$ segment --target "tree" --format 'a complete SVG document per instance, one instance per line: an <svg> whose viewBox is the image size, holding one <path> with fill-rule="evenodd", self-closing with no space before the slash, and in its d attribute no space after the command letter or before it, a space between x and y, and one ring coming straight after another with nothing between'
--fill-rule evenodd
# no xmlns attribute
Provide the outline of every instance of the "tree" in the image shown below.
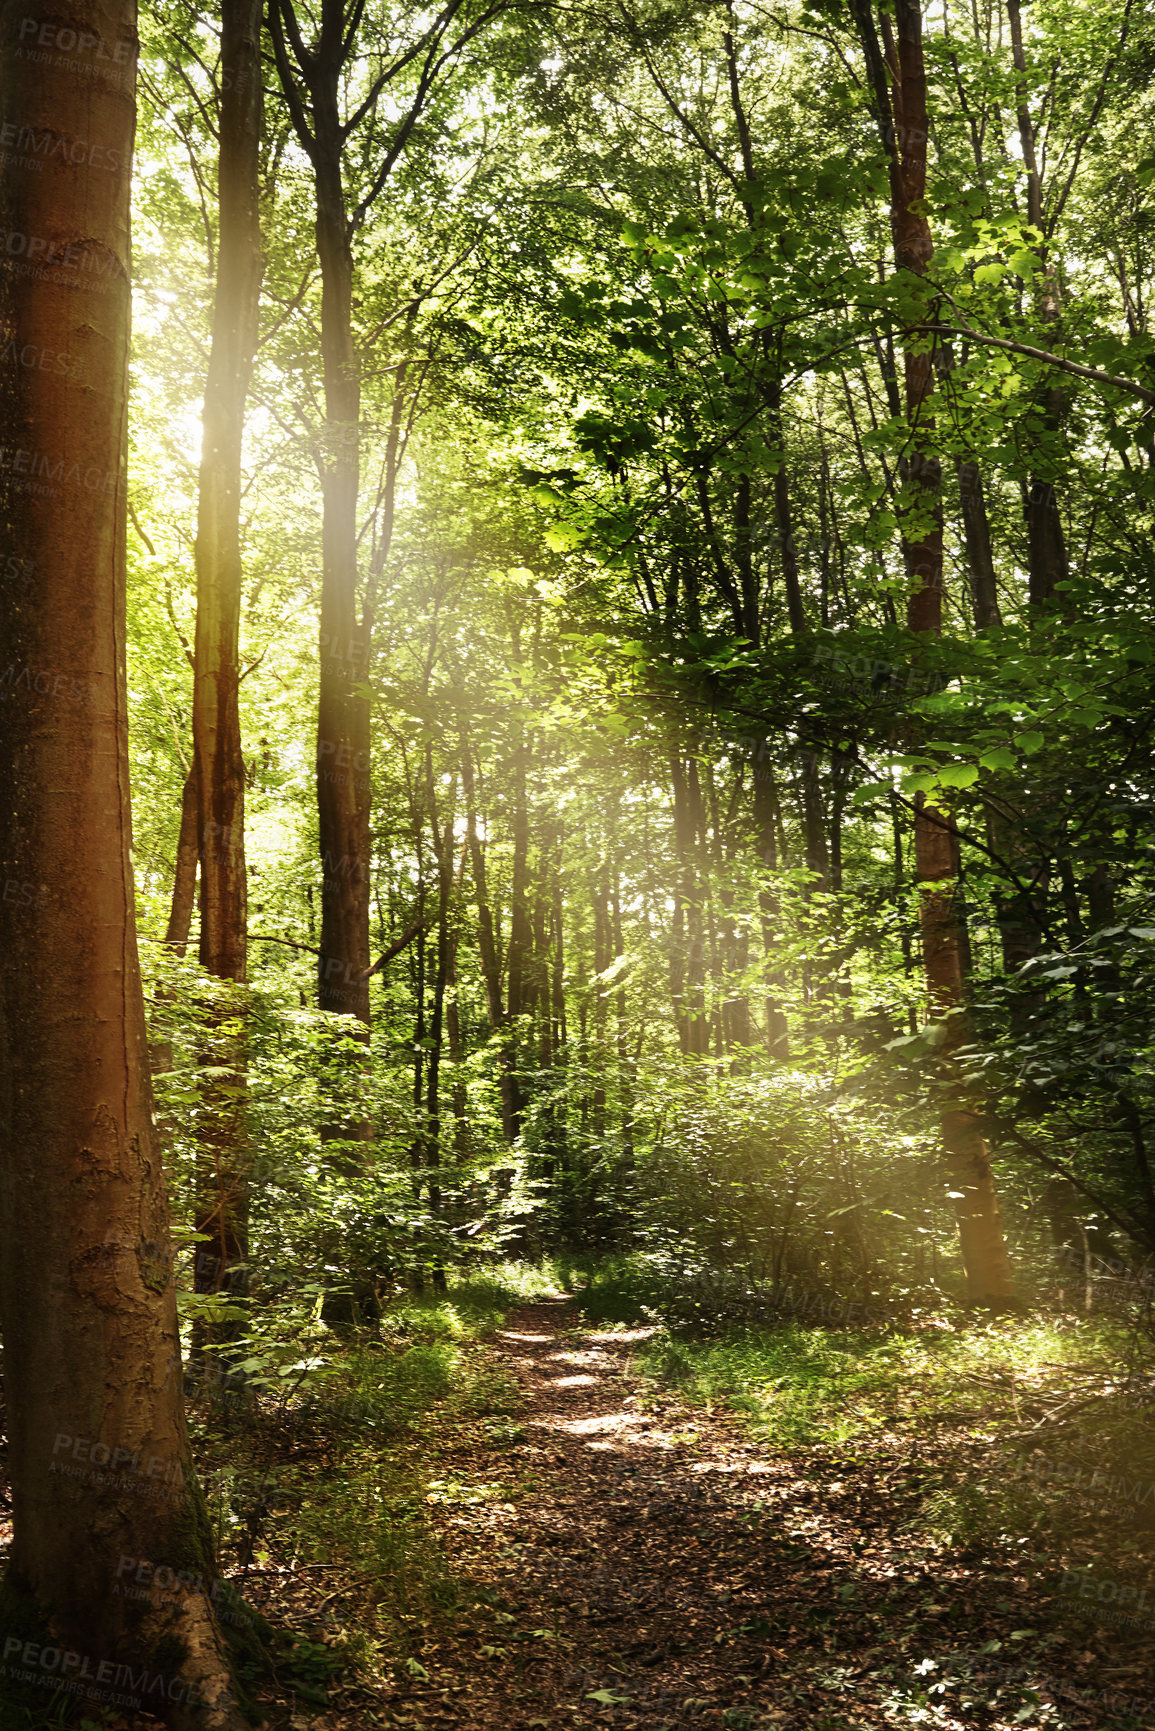
<svg viewBox="0 0 1155 1731"><path fill-rule="evenodd" d="M348 76L365 46L365 6L324 0L317 37L308 43L292 0L275 0L269 15L277 67L296 134L312 165L316 200L316 242L322 277L321 344L326 423L319 458L324 503L317 764L319 843L323 866L322 921L318 978L320 1007L369 1023L370 791L370 700L366 689L372 640L372 601L359 584L358 549L362 376L354 325L355 239L405 149L446 67L502 8L504 0L480 9L447 47L444 40L466 0L452 0L398 52L391 37L369 47L374 59L363 85L355 85L351 110L342 116ZM367 135L373 155L365 180L350 193L345 182L353 146ZM401 99L399 119L390 124L381 119L382 96L409 71L413 87Z"/></svg>
<svg viewBox="0 0 1155 1731"><path fill-rule="evenodd" d="M918 794L914 818L915 872L920 885L919 921L930 1008L945 1035L937 1053L945 1078L941 1121L969 1296L980 1303L1013 1301L1015 1291L999 1213L992 1166L979 1111L967 1100L954 1055L966 1039L967 974L965 925L958 905L956 840L952 818ZM927 81L923 54L921 0L896 0L893 41L889 13L880 13L885 55L868 5L859 4L860 33L890 175L892 236L896 269L917 283L927 275L934 249L926 207L928 134ZM943 595L942 469L934 443L934 346L918 328L924 320L917 291L910 292L914 310L904 337L904 396L910 443L900 471L906 494L901 513L903 562L908 580L907 625L917 635L941 635Z"/></svg>
<svg viewBox="0 0 1155 1731"><path fill-rule="evenodd" d="M125 441L129 323L129 200L134 120L135 7L128 4L74 8L68 22L92 63L61 53L30 66L19 57L18 8L7 9L0 72L4 120L21 151L5 176L2 198L6 231L41 238L46 270L2 276L3 325L24 346L64 364L5 369L2 407L7 440L0 477L7 530L32 576L27 589L6 597L0 772L7 813L2 862L0 1028L6 1082L0 1118L0 1182L5 1228L0 1246L0 1305L13 1489L14 1537L7 1589L30 1636L39 1620L66 1649L62 1667L100 1697L131 1666L143 1699L176 1726L240 1726L212 1601L213 1541L192 1468L182 1406L179 1346L165 1182L153 1136L145 1028L134 924L125 679ZM150 1580L145 1604L115 1591L129 1558Z"/></svg>
<svg viewBox="0 0 1155 1731"><path fill-rule="evenodd" d="M242 451L246 403L257 343L261 275L260 172L262 113L260 0L223 0L219 126L217 273L211 351L205 393L196 544L197 604L194 662L193 741L200 875L200 964L213 977L243 985L246 977L247 897L244 827L245 772L239 710L240 638L243 586L241 543ZM202 1108L203 1169L199 1186L197 1231L205 1236L195 1255L198 1291L245 1292L247 1256L244 1077L239 1051L236 1069L206 1085ZM209 1049L206 1060L217 1070L221 1054Z"/></svg>

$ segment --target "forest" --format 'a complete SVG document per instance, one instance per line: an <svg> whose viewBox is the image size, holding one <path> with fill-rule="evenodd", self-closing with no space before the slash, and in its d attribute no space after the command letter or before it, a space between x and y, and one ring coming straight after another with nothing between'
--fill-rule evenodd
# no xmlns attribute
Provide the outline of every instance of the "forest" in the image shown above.
<svg viewBox="0 0 1155 1731"><path fill-rule="evenodd" d="M1155 1728L1155 145L1155 12L1141 0L224 0L0 0L0 1731L369 1731Z"/></svg>

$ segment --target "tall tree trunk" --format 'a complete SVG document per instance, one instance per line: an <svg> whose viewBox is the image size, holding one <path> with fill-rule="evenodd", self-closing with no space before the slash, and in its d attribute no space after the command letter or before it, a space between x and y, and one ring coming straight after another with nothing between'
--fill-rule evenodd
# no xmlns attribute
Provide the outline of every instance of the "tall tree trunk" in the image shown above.
<svg viewBox="0 0 1155 1731"><path fill-rule="evenodd" d="M317 91L316 234L322 277L322 352L326 414L322 483L323 500L317 789L323 891L319 967L319 1007L325 1011L354 1016L367 1028L369 1023L370 781L370 703L362 688L368 676L369 637L357 609L357 507L359 484L360 371L352 331L353 259L341 184L341 134L337 119L338 68Z"/></svg>
<svg viewBox="0 0 1155 1731"><path fill-rule="evenodd" d="M529 863L529 815L525 765L529 754L529 746L523 739L514 751L512 765L512 826L513 854L511 884L510 931L507 955L506 982L506 1008L510 1042L511 1141L521 1134L524 1108L524 1095L520 1072L521 1064L519 1018L528 1012L530 1004L533 935L529 901L530 882Z"/></svg>
<svg viewBox="0 0 1155 1731"><path fill-rule="evenodd" d="M164 942L167 948L181 958L186 953L196 892L198 855L198 817L195 767L190 767L182 784L181 813L170 910Z"/></svg>
<svg viewBox="0 0 1155 1731"><path fill-rule="evenodd" d="M211 350L205 396L196 545L197 613L194 666L193 755L198 807L198 850L201 868L200 964L215 977L243 983L246 973L247 906L244 831L244 766L239 715L239 641L243 578L240 538L242 444L248 391L258 337L258 307L262 270L259 200L259 161L262 119L259 0L222 0L222 82L218 184L218 267Z"/></svg>
<svg viewBox="0 0 1155 1731"><path fill-rule="evenodd" d="M772 960L779 938L780 903L774 887L759 890L759 905L766 972L766 993L764 1003L767 1049L770 1056L784 1062L789 1059L789 1024L781 1003L781 977ZM753 811L760 860L769 874L775 874L780 866L776 835L777 803L772 764L762 742L754 774Z"/></svg>
<svg viewBox="0 0 1155 1731"><path fill-rule="evenodd" d="M240 633L243 581L240 535L243 436L247 398L258 338L259 295L262 274L259 175L263 101L260 58L261 0L222 0L220 139L218 174L218 267L210 359L205 394L196 545L197 607L194 663L193 752L200 873L200 964L209 975L241 985L246 980L247 900L244 824L245 775L239 713ZM248 1188L245 1153L246 1124L245 1077L241 1044L221 1028L235 1013L235 1005L223 1005L202 1058L209 1066L234 1066L204 1085L199 1119L196 1230L205 1236L195 1255L195 1290L241 1296L247 1292ZM209 1331L218 1341L233 1328Z"/></svg>
<svg viewBox="0 0 1155 1731"><path fill-rule="evenodd" d="M989 522L981 471L976 462L959 456L955 461L975 629L980 631L1001 623Z"/></svg>
<svg viewBox="0 0 1155 1731"><path fill-rule="evenodd" d="M615 997L617 1034L616 1043L621 1125L622 1157L628 1171L634 1161L634 1112L636 1079L635 1068L630 1059L628 1035L628 1007L625 983L618 987ZM613 945L615 959L624 956L620 876L615 835L610 900Z"/></svg>
<svg viewBox="0 0 1155 1731"><path fill-rule="evenodd" d="M457 1160L463 1163L469 1156L468 1098L462 1066L465 1058L459 999L459 979L457 965L457 936L455 931L451 938L448 965L448 973L445 1015L447 1045L453 1072L451 1103L454 1121L454 1149Z"/></svg>
<svg viewBox="0 0 1155 1731"><path fill-rule="evenodd" d="M1028 589L1031 608L1047 608L1055 601L1058 583L1069 575L1065 539L1054 479L1056 472L1053 463L1045 461L1034 469L1023 489L1028 543ZM1041 236L1045 233L1041 171L1037 155L1035 131L1028 100L1026 59L1023 43L1019 0L1006 0L1016 81L1016 113L1022 157L1027 177L1027 220ZM1044 322L1052 331L1051 343L1058 342L1061 311L1058 279L1044 241L1040 238L1037 307ZM1055 384L1044 384L1039 399L1043 436L1050 443L1057 438L1064 394Z"/></svg>
<svg viewBox="0 0 1155 1731"><path fill-rule="evenodd" d="M564 1153L564 1111L560 1072L564 1062L563 1050L564 1004L561 863L563 827L560 821L543 824L538 899L539 926L538 957L540 992L538 1007L538 1065L548 1094L541 1111L541 1143L546 1155L544 1175L551 1185L556 1183Z"/></svg>
<svg viewBox="0 0 1155 1731"><path fill-rule="evenodd" d="M598 1152L602 1152L606 1131L606 1111L607 1099L606 1076L608 1068L607 1036L607 990L600 976L608 970L612 960L612 934L606 868L597 869L591 884L591 901L594 919L594 960L595 988L593 1026L594 1032L591 1066L593 1081L591 1113L592 1133Z"/></svg>
<svg viewBox="0 0 1155 1731"><path fill-rule="evenodd" d="M553 903L551 913L553 960L551 980L550 1012L552 1025L551 1040L554 1066L558 1074L558 1104L551 1120L558 1159L564 1169L566 1150L568 1088L564 1085L568 1060L568 1031L565 990L565 970L566 960L564 923L563 830L559 821L556 838L556 858L553 879Z"/></svg>
<svg viewBox="0 0 1155 1731"><path fill-rule="evenodd" d="M63 53L34 65L16 56L22 7L6 5L0 42L0 118L31 154L40 139L68 145L7 169L0 187L5 232L50 237L59 255L103 260L98 305L81 273L0 274L0 320L6 333L40 353L71 356L67 370L4 369L0 390L6 456L0 467L0 500L8 543L35 574L35 590L6 596L0 678L0 872L20 893L0 897L0 1212L0 1297L14 1526L5 1597L44 1628L72 1685L85 1678L95 1700L113 1683L152 1706L158 1694L124 1680L124 1667L161 1677L169 1725L240 1729L210 1591L166 1592L155 1586L159 1564L213 1582L212 1534L193 1473L183 1414L172 1253L164 1181L153 1131L145 1023L134 919L128 779L125 583L130 188L137 27L131 0L78 0L67 16L78 37L107 45L107 62L84 80ZM7 1648L6 1696L27 1680L42 1704L47 1647ZM111 1590L126 1557L149 1583L133 1601Z"/></svg>
<svg viewBox="0 0 1155 1731"><path fill-rule="evenodd" d="M807 864L811 875L805 890L806 896L823 892L829 887L830 864L823 804L819 757L817 751L805 747L800 754L799 785L800 789Z"/></svg>
<svg viewBox="0 0 1155 1731"><path fill-rule="evenodd" d="M486 996L487 1013L491 1034L498 1036L498 1059L503 1131L506 1142L512 1144L515 1137L515 1095L507 1033L507 1020L502 985L499 946L489 893L485 849L479 833L477 803L471 743L462 725L460 761L466 813L467 834L478 919L477 928L479 957Z"/></svg>
<svg viewBox="0 0 1155 1731"><path fill-rule="evenodd" d="M428 1040L429 1058L427 1078L423 1145L425 1164L430 1173L428 1188L430 1212L435 1218L441 1213L441 1186L439 1170L443 1160L440 1096L441 1052L445 1019L446 997L451 967L450 905L452 900L454 867L453 833L456 784L450 789L443 821L439 820L431 743L427 743L425 756L426 794L437 875L438 906L433 1001ZM439 1252L434 1259L434 1283L440 1291L445 1289L446 1277Z"/></svg>
<svg viewBox="0 0 1155 1731"><path fill-rule="evenodd" d="M371 834L371 705L368 693L374 589L379 570L372 570L359 611L357 514L360 476L360 363L353 332L354 235L383 191L443 71L501 8L491 5L472 17L449 46L444 41L464 2L449 0L432 21L421 18L407 49L391 41L380 58L365 47L362 0L325 0L298 15L292 0L271 0L268 10L271 44L290 122L313 167L316 207L316 242L321 271L321 343L325 406L324 445L319 455L323 500L317 779L320 848L324 889L318 979L320 1009L357 1017L368 1043ZM359 159L367 166L359 202L346 201L343 168ZM393 105L393 80L418 70L410 102ZM400 416L394 416L388 462L396 456ZM345 1127L367 1139L370 1125ZM381 115L386 100L395 108L391 120ZM352 111L342 116L344 97L349 95Z"/></svg>
<svg viewBox="0 0 1155 1731"><path fill-rule="evenodd" d="M183 959L187 949L197 882L197 831L198 825L195 768L190 766L182 783L181 812L171 902L164 943L166 950ZM150 1042L150 1064L154 1076L172 1072L174 1059L173 1041L165 1035ZM158 986L154 1001L154 1012L173 1000L174 994L163 984ZM167 1132L166 1127L158 1121L158 1130L163 1144Z"/></svg>
<svg viewBox="0 0 1155 1731"><path fill-rule="evenodd" d="M671 964L671 987L682 1053L699 1056L708 1052L710 1031L705 998L705 954L701 881L696 866L697 847L696 784L692 776L692 760L685 765L676 749L670 759L673 794L673 829L680 881L675 885Z"/></svg>
<svg viewBox="0 0 1155 1731"><path fill-rule="evenodd" d="M771 430L780 447L779 460L774 476L775 533L783 579L790 630L797 640L807 635L808 625L801 590L795 537L793 530L788 470L781 413L781 386L776 380L769 393L771 412Z"/></svg>
<svg viewBox="0 0 1155 1731"><path fill-rule="evenodd" d="M915 875L921 887L920 929L931 1016L941 1018L945 1037L936 1054L949 1092L940 1119L969 1297L976 1302L1002 1303L1014 1300L1014 1285L1000 1218L991 1163L977 1110L966 1097L955 1053L964 1040L966 995L951 820L918 797L915 819ZM887 53L884 58L868 0L856 0L861 39L890 173L892 235L896 267L924 278L934 251L925 203L928 127L920 0L895 0L893 41L888 12L880 15ZM912 438L899 470L905 496L900 516L904 565L908 581L907 626L913 632L936 636L942 629L943 550L941 465L935 452L933 415L934 357L924 340L904 342L905 411Z"/></svg>

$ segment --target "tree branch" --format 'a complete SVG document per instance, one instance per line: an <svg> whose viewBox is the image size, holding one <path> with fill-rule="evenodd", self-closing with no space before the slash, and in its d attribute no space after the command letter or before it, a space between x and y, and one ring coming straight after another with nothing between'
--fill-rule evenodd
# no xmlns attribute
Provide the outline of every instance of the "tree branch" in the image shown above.
<svg viewBox="0 0 1155 1731"><path fill-rule="evenodd" d="M426 922L418 918L406 931L388 947L373 965L360 977L363 982L383 970L387 963L403 951L413 939L426 929Z"/></svg>
<svg viewBox="0 0 1155 1731"><path fill-rule="evenodd" d="M927 323L917 327L917 331L949 337L964 337L981 345L1024 356L1052 365L1074 376L1116 388L1148 404L1155 405L1155 391L1148 390L1130 379L1071 361L1060 355L1031 345L985 335L960 322L957 326Z"/></svg>
<svg viewBox="0 0 1155 1731"><path fill-rule="evenodd" d="M250 933L248 935L249 941L270 942L284 946L301 952L310 954L319 958L321 955L321 951L312 946L302 944L293 940L266 934Z"/></svg>

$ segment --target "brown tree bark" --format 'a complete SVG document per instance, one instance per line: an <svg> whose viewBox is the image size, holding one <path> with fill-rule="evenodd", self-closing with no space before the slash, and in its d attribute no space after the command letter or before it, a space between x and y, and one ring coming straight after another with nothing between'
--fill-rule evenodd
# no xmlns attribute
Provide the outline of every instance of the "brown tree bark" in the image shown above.
<svg viewBox="0 0 1155 1731"><path fill-rule="evenodd" d="M766 991L764 1003L766 1045L770 1056L785 1062L789 1060L789 1023L781 1003L781 977L771 961L779 939L780 904L774 888L764 888L759 891L759 904L766 973ZM770 874L777 872L780 863L775 824L780 819L772 765L765 747L769 742L762 742L754 770L753 813L760 860Z"/></svg>
<svg viewBox="0 0 1155 1731"><path fill-rule="evenodd" d="M693 759L685 763L677 749L670 756L675 851L678 862L678 879L674 891L675 903L671 941L671 990L682 1053L700 1056L708 1052L710 1032L705 993L705 953L702 890L697 869L697 785Z"/></svg>
<svg viewBox="0 0 1155 1731"><path fill-rule="evenodd" d="M222 0L217 277L210 359L205 393L196 544L197 606L194 663L193 748L200 875L200 964L211 976L243 985L247 966L247 883L244 828L245 775L239 714L240 640L243 576L240 536L243 437L247 397L258 338L259 295L262 276L259 173L263 99L260 58L261 0ZM216 1068L226 1061L236 1067L203 1086L199 1121L196 1230L205 1236L195 1253L195 1290L241 1296L247 1292L248 1184L245 1155L246 1111L243 1054L236 1038L221 1031L236 1007L227 1004L217 1016L202 1059ZM230 1331L211 1330L217 1340Z"/></svg>
<svg viewBox="0 0 1155 1731"><path fill-rule="evenodd" d="M1057 339L1061 313L1058 278L1046 245L1042 182L1027 88L1027 66L1023 42L1019 0L1006 0L1016 81L1016 117L1024 167L1027 174L1027 220L1038 232L1039 274L1037 292L1038 311ZM1032 609L1050 606L1056 597L1058 583L1069 575L1065 538L1052 469L1035 468L1023 489L1028 543L1028 593ZM1058 430L1064 393L1050 383L1042 388L1040 404L1044 434L1054 437Z"/></svg>
<svg viewBox="0 0 1155 1731"><path fill-rule="evenodd" d="M803 748L800 754L799 782L807 865L811 875L805 891L806 895L825 892L829 885L830 863L823 806L819 755L812 748Z"/></svg>
<svg viewBox="0 0 1155 1731"><path fill-rule="evenodd" d="M164 943L177 955L183 957L187 949L196 890L198 859L197 836L197 800L195 771L191 766L182 785L181 814L172 895Z"/></svg>
<svg viewBox="0 0 1155 1731"><path fill-rule="evenodd" d="M314 175L316 245L321 269L321 347L325 417L319 462L323 505L316 782L322 871L322 909L318 979L318 1007L369 1024L370 792L370 703L364 687L369 671L369 633L358 609L357 511L360 475L360 362L353 337L353 224L347 211L341 161L348 133L341 120L342 79L357 36L341 0L322 0L319 32L308 48L294 8L284 0L270 8L270 25L281 80L298 135L310 159Z"/></svg>
<svg viewBox="0 0 1155 1731"><path fill-rule="evenodd" d="M242 445L247 397L258 337L258 303L262 276L259 166L262 120L259 0L222 0L220 135L218 178L218 265L211 349L204 404L196 547L197 611L194 665L193 748L197 792L201 930L199 955L202 966L216 977L243 983L246 976L247 899L244 836L244 767L239 714L239 645L243 574L240 539Z"/></svg>
<svg viewBox="0 0 1155 1731"><path fill-rule="evenodd" d="M19 342L71 360L67 369L5 369L0 385L0 505L8 541L35 576L27 591L6 593L0 673L0 796L6 816L0 848L0 1063L6 1083L0 1097L0 1291L14 1530L6 1587L9 1629L18 1603L62 1656L63 1674L96 1704L117 1686L179 1727L240 1731L224 1646L214 1615L212 1534L194 1476L182 1408L180 1354L165 1184L153 1132L145 1023L134 920L127 742L125 571L131 173L137 28L132 0L77 0L64 17L79 39L104 44L106 57L81 78L70 55L17 59L22 6L5 4L0 29L0 119L15 144L0 187L0 212L8 232L43 237L50 262L36 274L0 273L0 322ZM46 1646L34 1641L6 1654L6 1697L26 1681L43 1704ZM158 1586L161 1566L194 1582L201 1590ZM116 1592L130 1558L139 1598ZM100 260L100 275L76 268L82 258Z"/></svg>
<svg viewBox="0 0 1155 1731"><path fill-rule="evenodd" d="M940 1122L970 1300L987 1303L1013 1302L1015 1294L988 1150L976 1107L968 1100L954 1054L966 1038L966 988L959 914L956 898L953 830L948 815L927 805L919 796L914 824L915 875L921 887L920 928L930 1014L943 1029L936 1056L948 1091ZM928 117L920 0L896 0L893 14L879 14L885 54L868 0L855 0L860 34L889 170L893 245L896 268L924 278L933 254L933 240L926 212ZM903 346L905 409L911 437L899 471L905 497L900 516L904 565L908 581L907 625L912 632L936 636L942 629L943 569L942 475L934 443L934 355L925 338L908 337Z"/></svg>
<svg viewBox="0 0 1155 1731"><path fill-rule="evenodd" d="M530 826L526 774L529 746L523 740L515 749L511 766L513 807L511 817L513 852L511 885L510 928L506 962L506 1013L510 1043L510 1111L511 1141L521 1134L525 1102L520 1070L522 1040L518 1020L532 1009L532 967L533 933L530 905L530 875L529 856Z"/></svg>
<svg viewBox="0 0 1155 1731"><path fill-rule="evenodd" d="M453 835L457 784L451 785L443 815L439 815L431 744L427 742L425 753L425 778L426 798L437 879L437 913L435 958L433 974L433 999L428 1036L429 1055L423 1129L424 1164L429 1173L428 1190L430 1213L436 1217L441 1213L441 1186L439 1169L443 1163L440 1087L442 1046L447 994L452 965L452 939L450 916L454 884ZM445 1290L446 1277L439 1253L433 1261L433 1281L438 1290Z"/></svg>
<svg viewBox="0 0 1155 1731"><path fill-rule="evenodd" d="M292 0L271 0L269 22L274 56L290 119L314 172L316 240L322 280L321 341L325 417L320 467L323 501L317 792L324 894L318 975L319 1005L324 1010L354 1016L368 1029L371 761L369 678L373 583L358 603L357 511L360 477L360 363L353 328L354 238L403 152L444 69L503 7L506 0L481 9L448 47L444 41L465 0L449 0L433 20L417 23L418 34L403 48L391 40L377 58L365 49L363 0L322 0L316 12L299 17ZM413 93L376 153L359 202L347 200L343 174L351 139L379 119L383 91L406 70L414 75ZM349 68L367 66L368 86L349 117L342 117Z"/></svg>
<svg viewBox="0 0 1155 1731"><path fill-rule="evenodd" d="M181 812L171 902L164 943L166 948L182 959L187 950L197 882L197 814L195 770L190 766L182 785ZM172 1039L161 1037L150 1043L150 1063L153 1075L163 1075L172 1071L174 1059ZM171 1001L173 994L163 985L158 987L153 1008L158 1008ZM157 1127L163 1139L167 1129L159 1122Z"/></svg>
<svg viewBox="0 0 1155 1731"><path fill-rule="evenodd" d="M487 1015L492 1035L499 1035L498 1054L503 1130L507 1143L512 1143L515 1136L515 1097L507 1037L507 1021L502 984L500 957L489 888L484 844L479 833L476 789L471 744L463 724L461 731L460 760L463 792L466 809L467 836L477 912L477 930L479 957L486 996Z"/></svg>
<svg viewBox="0 0 1155 1731"><path fill-rule="evenodd" d="M976 461L959 456L955 461L975 628L980 631L1001 623L989 522L981 471Z"/></svg>
<svg viewBox="0 0 1155 1731"><path fill-rule="evenodd" d="M608 1068L607 1031L607 992L600 976L608 970L612 961L612 932L606 867L602 864L591 874L590 897L593 919L594 957L593 1044L588 1062L593 1079L591 1101L591 1125L593 1138L599 1154L603 1149L607 1125L607 1099L606 1076Z"/></svg>
<svg viewBox="0 0 1155 1731"><path fill-rule="evenodd" d="M631 1060L628 1035L628 1007L626 986L621 984L614 995L617 1028L616 1045L620 1110L622 1156L627 1169L632 1168L635 1155L634 1140L634 1117L636 1086L636 1068ZM622 919L620 872L614 835L614 857L611 865L610 908L612 920L612 936L615 959L625 954Z"/></svg>
<svg viewBox="0 0 1155 1731"><path fill-rule="evenodd" d="M357 608L357 504L359 485L360 370L352 333L353 252L341 185L341 133L336 114L340 63L327 65L317 89L316 230L322 277L322 352L326 413L326 450L322 466L323 515L317 770L319 841L322 863L322 912L318 982L320 1008L370 1023L368 983L370 872L370 700L361 687L368 676L369 641Z"/></svg>

